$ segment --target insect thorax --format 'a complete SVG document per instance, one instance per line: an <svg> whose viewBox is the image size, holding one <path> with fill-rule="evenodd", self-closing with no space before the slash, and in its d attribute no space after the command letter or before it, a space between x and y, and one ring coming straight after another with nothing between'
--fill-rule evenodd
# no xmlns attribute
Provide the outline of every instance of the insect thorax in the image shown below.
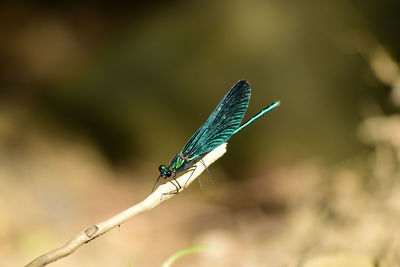
<svg viewBox="0 0 400 267"><path fill-rule="evenodd" d="M185 157L181 154L179 154L175 156L170 165L169 168L172 171L177 172L181 171L181 170L184 166L187 161Z"/></svg>

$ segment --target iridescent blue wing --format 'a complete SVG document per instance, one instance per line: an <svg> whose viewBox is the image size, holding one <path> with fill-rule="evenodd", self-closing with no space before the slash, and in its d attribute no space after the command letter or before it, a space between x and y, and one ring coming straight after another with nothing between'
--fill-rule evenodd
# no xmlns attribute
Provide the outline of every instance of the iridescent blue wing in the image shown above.
<svg viewBox="0 0 400 267"><path fill-rule="evenodd" d="M195 160L220 145L226 142L236 131L239 127L241 123L248 106L251 93L250 85L246 80L241 80L236 83L226 94L222 99L216 108L204 124L196 131L183 148L181 152L188 159L188 163Z"/></svg>

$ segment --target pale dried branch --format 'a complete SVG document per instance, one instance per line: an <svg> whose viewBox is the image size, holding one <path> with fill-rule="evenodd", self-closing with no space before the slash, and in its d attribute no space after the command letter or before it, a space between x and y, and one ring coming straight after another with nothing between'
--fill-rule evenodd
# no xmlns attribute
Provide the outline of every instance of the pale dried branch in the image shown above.
<svg viewBox="0 0 400 267"><path fill-rule="evenodd" d="M43 266L56 261L71 254L80 247L85 244L136 216L155 207L162 202L176 196L176 187L170 183L165 183L159 187L144 200L109 219L89 227L79 233L67 243L63 246L53 250L37 258L27 265L27 267L32 267ZM205 169L203 163L199 162L194 165L197 168L194 168L183 175L177 178L177 180L182 187L179 191L179 193L189 186ZM209 166L223 155L226 151L226 143L224 143L203 157L203 161L206 166Z"/></svg>

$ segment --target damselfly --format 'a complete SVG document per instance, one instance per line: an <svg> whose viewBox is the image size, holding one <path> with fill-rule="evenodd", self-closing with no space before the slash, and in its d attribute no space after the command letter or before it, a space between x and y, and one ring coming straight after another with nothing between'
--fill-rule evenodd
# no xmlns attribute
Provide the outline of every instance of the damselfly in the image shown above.
<svg viewBox="0 0 400 267"><path fill-rule="evenodd" d="M241 125L242 120L247 109L251 93L250 84L244 80L240 80L227 92L205 123L198 129L184 146L180 153L175 156L168 167L164 165L159 166L160 175L157 179L153 187L152 191L161 177L166 178L172 176L178 186L177 193L182 187L175 178L175 174L188 169L204 155L227 141L235 134L268 112L280 105L280 101L276 101L262 110L250 119Z"/></svg>

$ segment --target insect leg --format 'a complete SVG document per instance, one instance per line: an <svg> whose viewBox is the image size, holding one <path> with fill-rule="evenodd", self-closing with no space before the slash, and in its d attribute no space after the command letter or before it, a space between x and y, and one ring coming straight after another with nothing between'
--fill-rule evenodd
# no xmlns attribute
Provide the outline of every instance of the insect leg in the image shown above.
<svg viewBox="0 0 400 267"><path fill-rule="evenodd" d="M187 185L187 183L191 178L193 174L197 168L197 167L198 166L195 165L191 166L189 169L188 167L188 171L192 171L192 172L189 177L185 183L185 189ZM201 183L200 178L199 176L200 186L202 189L202 185Z"/></svg>
<svg viewBox="0 0 400 267"><path fill-rule="evenodd" d="M157 179L153 186L151 193L153 192L155 187L159 180L161 176L161 174Z"/></svg>
<svg viewBox="0 0 400 267"><path fill-rule="evenodd" d="M175 181L179 188L177 188L177 193L180 191L178 190L182 188L178 181L176 180L175 175L176 177L176 173L175 171L172 175L174 181Z"/></svg>
<svg viewBox="0 0 400 267"><path fill-rule="evenodd" d="M172 191L167 193L163 193L160 199L161 202L163 196L166 195L178 194L180 189L181 189L181 187L177 180L176 181L175 177L173 177L176 182L179 185L177 186L173 181L169 180L168 182L169 182L174 185L174 186L176 189L176 191Z"/></svg>
<svg viewBox="0 0 400 267"><path fill-rule="evenodd" d="M211 179L212 183L216 183L214 182L214 178L211 172L206 165L202 159L200 159L200 161L203 165L207 171L208 173L211 177Z"/></svg>
<svg viewBox="0 0 400 267"><path fill-rule="evenodd" d="M176 173L173 173L172 175L173 181L171 180L168 181L172 184L173 184L176 189L176 191L171 193L172 192L166 193L163 194L178 194L180 189L182 188L178 181L177 181L175 177L176 175ZM173 182L174 180L176 183L176 184Z"/></svg>

